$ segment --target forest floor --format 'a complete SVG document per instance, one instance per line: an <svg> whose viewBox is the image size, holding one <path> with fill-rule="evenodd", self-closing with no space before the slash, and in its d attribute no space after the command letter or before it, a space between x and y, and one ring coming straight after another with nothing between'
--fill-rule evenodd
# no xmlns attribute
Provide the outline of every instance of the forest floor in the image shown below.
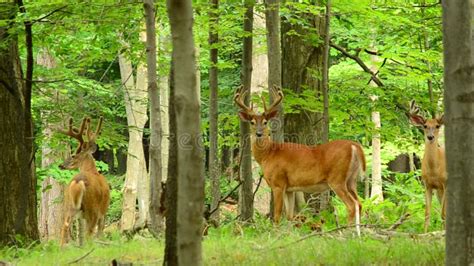
<svg viewBox="0 0 474 266"><path fill-rule="evenodd" d="M363 228L361 237L357 237L353 229L349 228L322 233L318 232L309 232L290 225L272 226L250 226L244 227L237 223L225 224L218 229L210 228L203 242L203 255L204 265L314 265L318 264L341 265L366 265L370 264L385 265L444 265L444 253L445 247L443 233L437 232L430 234L414 234L383 232ZM133 265L162 265L164 250L164 238L156 240L146 233L139 233L129 240L115 231L99 240L94 240L81 247L71 244L61 250L56 240L25 248L14 247L0 251L0 262L7 262L13 265L110 265L113 260L122 263L133 263Z"/></svg>

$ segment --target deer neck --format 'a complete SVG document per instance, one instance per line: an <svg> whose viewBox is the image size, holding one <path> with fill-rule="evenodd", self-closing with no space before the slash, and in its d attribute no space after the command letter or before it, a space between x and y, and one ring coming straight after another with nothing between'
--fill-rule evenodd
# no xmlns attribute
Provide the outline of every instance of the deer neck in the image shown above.
<svg viewBox="0 0 474 266"><path fill-rule="evenodd" d="M252 152L255 159L260 165L265 159L271 151L272 150L273 142L270 137L271 136L265 136L261 138L257 138L253 135L251 139L252 145Z"/></svg>
<svg viewBox="0 0 474 266"><path fill-rule="evenodd" d="M86 159L84 159L79 168L79 171L85 173L83 172L98 174L95 161L92 155L88 155Z"/></svg>
<svg viewBox="0 0 474 266"><path fill-rule="evenodd" d="M426 141L425 144L424 156L423 160L425 160L429 165L434 166L439 162L440 150L437 139L436 141L432 142Z"/></svg>

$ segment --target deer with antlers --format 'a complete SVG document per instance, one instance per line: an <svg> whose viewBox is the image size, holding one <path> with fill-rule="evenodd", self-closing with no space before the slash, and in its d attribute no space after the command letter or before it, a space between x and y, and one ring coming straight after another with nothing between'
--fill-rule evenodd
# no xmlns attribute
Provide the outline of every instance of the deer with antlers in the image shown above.
<svg viewBox="0 0 474 266"><path fill-rule="evenodd" d="M245 95L241 86L234 95L234 101L240 108L239 115L242 120L251 123L252 154L263 170L264 179L271 188L274 198L274 221L278 224L284 203L288 220L293 218L294 192L301 191L308 193L321 193L331 188L344 203L347 209L349 224L355 221L359 232L361 204L358 199L356 187L357 178L364 175L366 169L364 153L360 144L347 140L338 140L315 146L309 146L293 143L277 143L272 141L269 135L268 121L277 115L277 107L283 99L283 94L280 88L274 86L271 91L274 101L268 109L262 95L264 113L256 113L243 102Z"/></svg>
<svg viewBox="0 0 474 266"><path fill-rule="evenodd" d="M443 115L437 118L427 119L420 114L420 109L416 105L414 99L410 104L410 108L409 117L411 122L415 125L422 128L424 132L425 142L424 155L422 161L422 179L425 186L425 216L424 231L427 232L430 223L432 196L433 190L437 190L437 196L442 206L441 215L443 220L445 220L446 214L446 199L445 194L447 178L445 152L444 148L439 145L439 135L441 126L444 124L443 119Z"/></svg>
<svg viewBox="0 0 474 266"><path fill-rule="evenodd" d="M98 228L97 235L101 234L104 228L104 219L109 205L110 195L109 186L104 176L98 172L95 161L92 155L97 149L96 140L100 132L104 118L100 117L95 133L91 129L91 118L85 118L83 119L79 129L73 127L73 122L72 117L69 121L69 127L67 131L61 129L60 132L79 141L79 144L74 154L60 165L60 169L79 169L79 173L75 175L65 190L64 198L65 210L65 216L61 234L61 246L68 242L70 225L74 217L79 214L82 214L82 218L86 220L86 228L87 236L90 237L94 232L96 225Z"/></svg>

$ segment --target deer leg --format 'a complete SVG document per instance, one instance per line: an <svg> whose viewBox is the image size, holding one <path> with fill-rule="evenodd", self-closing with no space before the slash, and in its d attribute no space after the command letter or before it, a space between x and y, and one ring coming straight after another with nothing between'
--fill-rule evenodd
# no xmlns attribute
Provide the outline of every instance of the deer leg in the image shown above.
<svg viewBox="0 0 474 266"><path fill-rule="evenodd" d="M336 194L344 203L348 212L348 224L352 224L354 221L355 216L356 212L356 207L357 203L353 198L344 183L344 187L340 186L332 186L330 185L331 188Z"/></svg>
<svg viewBox="0 0 474 266"><path fill-rule="evenodd" d="M425 195L425 215L424 232L426 233L428 230L430 222L431 209L432 197L432 188L427 186L426 188Z"/></svg>
<svg viewBox="0 0 474 266"><path fill-rule="evenodd" d="M279 223L281 215L283 202L283 189L278 187L274 187L272 190L274 198L274 221L277 225Z"/></svg>
<svg viewBox="0 0 474 266"><path fill-rule="evenodd" d="M92 236L94 232L95 228L97 224L98 219L95 215L86 220L87 228L87 237L89 240Z"/></svg>
<svg viewBox="0 0 474 266"><path fill-rule="evenodd" d="M292 219L294 215L295 199L295 192L285 192L284 198L285 210L287 219L290 220Z"/></svg>
<svg viewBox="0 0 474 266"><path fill-rule="evenodd" d="M104 219L104 217L102 217L98 219L98 224L97 237L100 237L102 235L104 228L105 224Z"/></svg>
<svg viewBox="0 0 474 266"><path fill-rule="evenodd" d="M70 231L70 226L72 218L69 213L65 215L67 217L65 217L61 232L61 238L60 245L61 247L68 242Z"/></svg>
<svg viewBox="0 0 474 266"><path fill-rule="evenodd" d="M437 197L440 203L441 207L441 215L443 220L445 220L445 192L444 188L440 188L436 190L437 194Z"/></svg>

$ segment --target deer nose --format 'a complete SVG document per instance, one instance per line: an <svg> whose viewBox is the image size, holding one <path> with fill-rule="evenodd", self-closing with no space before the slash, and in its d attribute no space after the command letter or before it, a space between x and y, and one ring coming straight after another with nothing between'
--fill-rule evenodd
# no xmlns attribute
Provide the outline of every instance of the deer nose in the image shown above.
<svg viewBox="0 0 474 266"><path fill-rule="evenodd" d="M263 135L263 133L261 132L256 132L256 136L258 137L262 137Z"/></svg>
<svg viewBox="0 0 474 266"><path fill-rule="evenodd" d="M59 168L63 170L66 169L64 165L65 164L61 164L60 163Z"/></svg>
<svg viewBox="0 0 474 266"><path fill-rule="evenodd" d="M427 135L428 140L430 140L430 141L434 139L434 136L429 135L428 137Z"/></svg>

